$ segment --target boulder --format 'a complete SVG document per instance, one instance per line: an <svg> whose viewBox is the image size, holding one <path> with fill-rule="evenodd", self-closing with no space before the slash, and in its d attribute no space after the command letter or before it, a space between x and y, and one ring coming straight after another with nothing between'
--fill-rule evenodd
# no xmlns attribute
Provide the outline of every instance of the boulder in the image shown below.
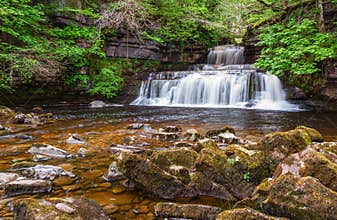
<svg viewBox="0 0 337 220"><path fill-rule="evenodd" d="M121 153L117 159L117 165L119 170L139 188L163 198L168 199L178 198L183 197L191 197L195 195L194 190L189 187L179 180L176 177L161 169L155 164L148 159L143 155L136 154L130 153Z"/></svg>
<svg viewBox="0 0 337 220"><path fill-rule="evenodd" d="M184 137L189 140L193 141L197 141L201 139L202 137L200 133L195 129L189 129L184 133Z"/></svg>
<svg viewBox="0 0 337 220"><path fill-rule="evenodd" d="M219 214L216 218L216 220L287 220L288 218L275 217L271 216L265 214L250 208L236 208L238 209L228 210L227 210Z"/></svg>
<svg viewBox="0 0 337 220"><path fill-rule="evenodd" d="M163 202L161 202L156 204L154 208L156 217L167 218L184 218L198 220L202 220L206 219L211 220L215 220L217 215L222 211L222 209L217 207L209 206L194 204L182 204Z"/></svg>
<svg viewBox="0 0 337 220"><path fill-rule="evenodd" d="M183 148L161 150L154 152L149 159L159 167L167 171L169 167L173 165L186 167L191 169L192 165L193 167L198 156L198 153L188 148L182 147Z"/></svg>
<svg viewBox="0 0 337 220"><path fill-rule="evenodd" d="M217 130L211 130L207 131L206 136L208 138L213 138L211 137L217 136L222 133L227 133L225 132L231 133L235 135L236 133L235 134L235 129L229 126L226 126L222 128Z"/></svg>
<svg viewBox="0 0 337 220"><path fill-rule="evenodd" d="M251 198L242 200L235 205L235 207L249 207L261 210L266 214L285 217L292 219L310 220L327 219L337 219L337 193L321 184L318 179L309 176L305 177L297 177L288 173L289 174L282 175L274 179L265 179L255 190Z"/></svg>
<svg viewBox="0 0 337 220"><path fill-rule="evenodd" d="M15 112L9 108L4 106L0 106L0 119L7 119L12 118L15 114Z"/></svg>
<svg viewBox="0 0 337 220"><path fill-rule="evenodd" d="M29 220L33 219L54 220L72 219L81 220L109 220L108 216L104 213L103 209L94 201L89 199L83 198L52 198L40 199L24 198L14 202L14 220Z"/></svg>
<svg viewBox="0 0 337 220"><path fill-rule="evenodd" d="M42 155L53 158L69 158L73 156L69 153L63 150L50 145L42 144L33 144L31 148L27 151L30 153L35 155L37 154Z"/></svg>
<svg viewBox="0 0 337 220"><path fill-rule="evenodd" d="M219 148L219 147L215 141L210 139L204 139L200 140L195 144L193 148L196 152L200 152L202 149L207 148Z"/></svg>
<svg viewBox="0 0 337 220"><path fill-rule="evenodd" d="M52 187L52 183L53 182L44 180L26 179L17 179L19 180L10 181L9 183L5 184L5 194L8 196L14 196L26 194L31 194L46 193L51 191Z"/></svg>
<svg viewBox="0 0 337 220"><path fill-rule="evenodd" d="M304 150L307 146L311 145L313 141L319 141L323 140L321 134L317 131L313 129L302 126L300 126L295 129L285 132L277 132L270 134L266 135L258 144L259 148L265 152L267 157L273 160L277 163L281 161L286 157L291 154Z"/></svg>
<svg viewBox="0 0 337 220"><path fill-rule="evenodd" d="M276 178L286 173L290 173L296 176L300 176L304 177L307 176L311 176L319 179L322 184L333 190L337 192L337 163L330 160L323 154L311 148L307 148L307 149L299 153L294 154L285 159L283 162L278 165L274 173L274 177Z"/></svg>

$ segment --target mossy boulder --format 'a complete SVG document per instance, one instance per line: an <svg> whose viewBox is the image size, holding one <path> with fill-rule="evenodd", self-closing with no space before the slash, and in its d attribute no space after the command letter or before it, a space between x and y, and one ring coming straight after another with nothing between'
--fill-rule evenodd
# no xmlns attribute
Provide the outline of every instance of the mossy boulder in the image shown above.
<svg viewBox="0 0 337 220"><path fill-rule="evenodd" d="M319 179L322 184L335 191L337 191L337 163L328 159L324 154L317 151L311 148L307 148L307 149L299 153L294 154L290 156L281 163L278 166L274 173L274 177L277 177L283 174L287 173L291 173L296 176L300 176L304 177L307 176L311 176Z"/></svg>
<svg viewBox="0 0 337 220"><path fill-rule="evenodd" d="M269 215L267 215L256 210L249 208L237 208L239 209L227 210L219 214L216 218L216 220L287 220L287 218L274 217Z"/></svg>
<svg viewBox="0 0 337 220"><path fill-rule="evenodd" d="M208 179L214 182L223 186L235 197L240 199L249 196L253 191L256 185L255 183L247 179L250 175L255 175L249 173L248 167L245 162L236 163L235 159L230 158L225 152L219 148L205 148L201 150L195 166L197 171L202 173ZM248 176L245 179L245 175ZM234 160L234 163L231 161Z"/></svg>
<svg viewBox="0 0 337 220"><path fill-rule="evenodd" d="M304 150L308 146L312 144L312 141L318 141L322 138L319 132L313 129L302 126L292 130L285 132L277 132L270 134L266 135L259 143L259 148L265 152L267 157L277 162L279 162L289 155Z"/></svg>
<svg viewBox="0 0 337 220"><path fill-rule="evenodd" d="M211 138L218 135L222 133L226 133L227 132L231 133L235 135L236 133L235 134L235 129L230 126L224 126L223 128L215 130L210 130L206 132L206 136L207 138Z"/></svg>
<svg viewBox="0 0 337 220"><path fill-rule="evenodd" d="M14 204L14 220L30 220L34 219L55 220L92 220L96 219L103 220L107 220L109 219L100 206L94 201L89 199L83 198L58 198L38 199L26 198L18 200Z"/></svg>
<svg viewBox="0 0 337 220"><path fill-rule="evenodd" d="M254 208L270 215L286 217L292 219L310 220L327 219L337 219L337 193L321 184L318 179L309 176L305 177L297 177L288 173L289 174L282 175L275 179L264 180L256 189L253 194L251 199L246 199L237 203L234 207L249 207Z"/></svg>
<svg viewBox="0 0 337 220"><path fill-rule="evenodd" d="M170 199L182 197L191 197L195 195L194 189L192 189L177 178L176 176L172 175L159 167L154 163L148 159L145 155L134 154L130 153L121 153L117 159L117 165L119 170L139 188L145 191L166 199Z"/></svg>
<svg viewBox="0 0 337 220"><path fill-rule="evenodd" d="M219 147L215 141L210 139L201 139L203 140L199 140L193 147L193 148L196 152L200 152L202 149L207 148L211 148L218 149Z"/></svg>
<svg viewBox="0 0 337 220"><path fill-rule="evenodd" d="M191 149L184 147L181 148L171 149L160 150L155 152L151 155L150 160L154 163L159 167L167 171L169 170L168 168L173 165L177 166L181 166L185 167L190 168L194 165L196 160L198 156L198 153Z"/></svg>
<svg viewBox="0 0 337 220"><path fill-rule="evenodd" d="M217 207L209 206L194 204L180 204L174 203L160 202L155 205L154 209L157 217L166 218L184 218L198 220L202 220L206 219L211 220L215 220L216 216L220 213L222 209Z"/></svg>

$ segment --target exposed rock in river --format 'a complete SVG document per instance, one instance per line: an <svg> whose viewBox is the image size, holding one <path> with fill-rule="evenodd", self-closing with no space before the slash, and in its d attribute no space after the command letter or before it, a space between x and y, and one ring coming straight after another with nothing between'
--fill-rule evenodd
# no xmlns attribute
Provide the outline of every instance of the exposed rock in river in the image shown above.
<svg viewBox="0 0 337 220"><path fill-rule="evenodd" d="M100 206L94 201L89 199L83 198L59 198L37 199L26 199L17 200L14 205L14 220L22 220L41 219L45 220L66 219L87 220L89 219L94 220L107 220L109 219Z"/></svg>
<svg viewBox="0 0 337 220"><path fill-rule="evenodd" d="M69 153L63 150L50 145L44 144L33 144L31 148L27 151L30 153L35 155L38 154L46 156L53 158L69 158L73 156Z"/></svg>
<svg viewBox="0 0 337 220"><path fill-rule="evenodd" d="M168 218L184 218L198 220L205 220L203 219L211 220L215 220L217 215L221 212L222 209L217 207L201 205L193 204L182 204L172 203L160 202L162 203L157 203L154 208L155 209L155 213L157 217Z"/></svg>
<svg viewBox="0 0 337 220"><path fill-rule="evenodd" d="M5 185L5 194L8 196L14 196L18 195L29 194L46 193L51 191L52 187L52 183L53 182L44 180L26 179L17 179L19 180L12 181L6 184Z"/></svg>

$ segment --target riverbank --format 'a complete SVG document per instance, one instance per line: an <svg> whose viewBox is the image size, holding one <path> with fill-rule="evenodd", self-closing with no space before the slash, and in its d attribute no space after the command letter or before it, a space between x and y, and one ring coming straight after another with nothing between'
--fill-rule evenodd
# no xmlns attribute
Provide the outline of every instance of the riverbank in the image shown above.
<svg viewBox="0 0 337 220"><path fill-rule="evenodd" d="M276 142L275 135L266 135L271 132L290 130L299 125L311 126L322 132L324 141L337 141L337 131L333 124L336 120L334 114L315 114L311 112L288 112L260 111L237 109L199 109L123 106L97 109L72 107L55 108L35 109L34 118L39 118L49 112L54 115L46 120L25 121L19 123L12 118L19 118L17 113L11 112L5 121L3 116L0 123L4 129L0 138L1 156L0 168L2 173L14 173L26 179L49 181L53 184L51 190L47 187L45 193L28 191L34 195L26 195L19 184L14 191L5 186L1 192L1 217L11 218L19 213L19 207L27 208L33 213L31 206L24 206L13 205L18 203L18 199L35 204L37 200L25 200L29 198L46 200L48 211L61 202L77 211L68 214L72 216L78 213L77 196L93 199L99 206L94 213L100 213L100 207L111 219L154 219L156 214L165 217L168 210L171 214L173 205L159 202L176 202L186 204L198 204L214 207L209 209L201 206L192 207L203 213L218 213L226 209L232 209L235 202L249 196L258 197L258 193L251 194L264 178L278 176L270 170L256 176L256 170L248 164L263 151L252 147L259 143L264 143L276 147L269 150L282 149L284 156L278 161L279 165L294 153L306 155L305 147L310 146L314 152L333 155L334 150L326 152L326 145L310 143L322 140L316 132L307 134L299 128L299 137L282 142L282 137L290 137L298 133L289 131ZM227 167L224 171L220 168L219 173L225 172L223 177L231 177L225 173L231 171L241 178L228 179L226 183L214 176L210 177L200 178L200 184L189 175L195 171L203 173L206 163L206 152L220 156L218 162L209 161L212 168L219 162ZM182 153L186 159L189 154L192 160L181 164L178 159L166 164L166 155L174 157ZM207 188L209 179L213 180L220 188ZM148 173L142 169L141 164L156 169ZM191 210L191 206L176 208L175 215L179 214L178 210ZM246 186L241 190L232 190L231 185ZM61 211L56 208L56 213L67 213L68 209L61 206ZM46 151L46 145L54 146L53 151ZM321 182L325 185L333 183L334 179ZM76 198L71 204L64 198ZM265 214L276 214L265 208ZM204 137L214 139L209 142L203 141ZM164 187L164 190L155 186L155 182ZM293 181L302 181L301 177L296 177ZM232 125L233 129L229 127L221 130L226 125ZM289 217L288 213L282 213L280 215ZM207 151L210 146L214 151ZM146 157L152 164L147 164ZM174 195L181 190L178 197ZM329 163L334 164L330 157ZM50 201L47 198L57 198ZM304 175L318 175L318 173ZM134 158L128 161L129 156ZM26 108L26 113L31 111ZM28 186L29 190L35 189ZM279 151L276 155L281 156ZM133 161L139 162L129 164ZM61 157L56 155L66 155Z"/></svg>

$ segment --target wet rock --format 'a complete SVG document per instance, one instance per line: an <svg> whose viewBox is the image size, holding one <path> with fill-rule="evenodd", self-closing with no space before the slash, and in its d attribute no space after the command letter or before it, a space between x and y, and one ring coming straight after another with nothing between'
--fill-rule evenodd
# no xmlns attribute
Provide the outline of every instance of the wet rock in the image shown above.
<svg viewBox="0 0 337 220"><path fill-rule="evenodd" d="M45 114L37 115L33 113L24 114L22 113L18 113L13 117L12 122L15 124L41 124L46 123L50 118L51 120L52 114L50 113Z"/></svg>
<svg viewBox="0 0 337 220"><path fill-rule="evenodd" d="M9 108L4 106L0 106L0 118L4 119L8 119L13 117L15 114L15 112Z"/></svg>
<svg viewBox="0 0 337 220"><path fill-rule="evenodd" d="M169 167L173 165L177 166L181 166L185 167L190 168L194 165L196 160L198 157L198 153L188 148L180 148L176 149L171 149L161 150L154 152L149 159L159 167L167 171Z"/></svg>
<svg viewBox="0 0 337 220"><path fill-rule="evenodd" d="M110 106L103 101L99 100L96 100L89 103L89 105L90 108L102 108Z"/></svg>
<svg viewBox="0 0 337 220"><path fill-rule="evenodd" d="M324 219L337 219L337 193L321 184L318 179L309 176L305 177L297 177L291 174L286 174L274 179L265 179L255 190L251 198L243 200L236 204L235 207L250 207L261 210L270 215L281 216L293 219L313 220Z"/></svg>
<svg viewBox="0 0 337 220"><path fill-rule="evenodd" d="M179 148L185 147L188 148L192 148L193 146L193 144L186 142L175 142L174 145L174 147Z"/></svg>
<svg viewBox="0 0 337 220"><path fill-rule="evenodd" d="M201 151L195 165L197 171L202 173L205 177L207 179L211 180L219 185L224 186L235 197L241 199L251 195L255 187L259 182L261 178L260 175L264 176L264 174L260 174L259 171L264 172L265 168L263 161L263 153L251 152L243 148L233 147L231 151L224 151L219 148L210 146L203 149Z"/></svg>
<svg viewBox="0 0 337 220"><path fill-rule="evenodd" d="M294 153L304 150L307 146L311 145L313 141L320 141L323 139L320 133L313 129L302 126L292 130L285 132L277 132L267 135L260 141L258 145L266 154L272 160L279 162L283 160L287 156Z"/></svg>
<svg viewBox="0 0 337 220"><path fill-rule="evenodd" d="M44 179L53 180L57 177L62 176L67 176L72 178L77 177L72 172L66 171L62 168L57 166L47 165L36 165L36 166L28 168L26 168L22 171L22 175L28 177L33 177L37 179Z"/></svg>
<svg viewBox="0 0 337 220"><path fill-rule="evenodd" d="M19 178L19 175L18 175L14 173L0 173L0 189L2 189L5 185L7 183L11 181L13 181Z"/></svg>
<svg viewBox="0 0 337 220"><path fill-rule="evenodd" d="M300 176L304 177L307 176L311 176L319 179L322 184L333 190L337 192L337 163L330 160L323 154L311 148L307 148L307 149L299 153L294 154L285 159L283 162L278 165L275 171L274 176L276 178L286 173L290 173L296 176Z"/></svg>
<svg viewBox="0 0 337 220"><path fill-rule="evenodd" d="M70 136L66 141L67 144L85 144L85 141L81 138L77 136L79 135L75 134L71 134Z"/></svg>
<svg viewBox="0 0 337 220"><path fill-rule="evenodd" d="M193 204L183 204L171 203L161 202L156 204L154 208L155 210L155 214L157 217L166 218L185 218L199 220L207 219L210 220L214 219L215 220L217 215L221 212L221 208L210 206L201 205Z"/></svg>
<svg viewBox="0 0 337 220"><path fill-rule="evenodd" d="M143 128L144 126L144 124L140 123L134 123L129 125L128 124L127 129L134 130L138 130Z"/></svg>
<svg viewBox="0 0 337 220"><path fill-rule="evenodd" d="M217 130L210 130L206 133L206 137L209 138L211 138L217 136L222 133L227 133L225 132L231 133L235 135L236 133L235 134L235 129L229 126L226 126L222 128Z"/></svg>
<svg viewBox="0 0 337 220"><path fill-rule="evenodd" d="M158 133L156 133L152 134L152 139L160 141L176 141L180 139L180 135L176 133L160 132Z"/></svg>
<svg viewBox="0 0 337 220"><path fill-rule="evenodd" d="M126 188L122 186L119 185L112 188L112 193L117 194L118 194L122 193L126 191Z"/></svg>
<svg viewBox="0 0 337 220"><path fill-rule="evenodd" d="M189 140L193 141L197 141L201 139L202 137L200 133L197 133L199 132L195 129L189 129L184 133L184 137L188 139Z"/></svg>
<svg viewBox="0 0 337 220"><path fill-rule="evenodd" d="M190 197L195 194L190 188L176 178L176 177L161 169L159 167L142 155L127 153L121 153L118 157L117 164L118 168L124 175L135 183L136 187L143 189L145 191L150 192L154 194L163 198L169 199L183 197Z"/></svg>
<svg viewBox="0 0 337 220"><path fill-rule="evenodd" d="M14 203L14 219L17 220L44 219L44 220L65 219L87 220L88 219L106 220L110 219L106 215L101 207L94 201L89 199L83 198L58 198L36 199L27 198L25 199L20 199Z"/></svg>
<svg viewBox="0 0 337 220"><path fill-rule="evenodd" d="M33 144L31 148L27 151L30 153L36 155L34 154L38 154L53 158L69 158L73 156L67 152L63 150L50 145L42 144Z"/></svg>
<svg viewBox="0 0 337 220"><path fill-rule="evenodd" d="M270 216L250 208L238 208L240 209L227 210L219 214L216 218L216 220L248 220L246 219L253 220L287 220L287 218L276 217Z"/></svg>
<svg viewBox="0 0 337 220"><path fill-rule="evenodd" d="M89 155L89 151L85 148L80 148L77 152L77 156L81 157L85 157Z"/></svg>
<svg viewBox="0 0 337 220"><path fill-rule="evenodd" d="M218 139L220 143L229 144L238 144L239 142L239 138L232 133L231 133L227 131L223 133L222 133L217 136L217 140Z"/></svg>
<svg viewBox="0 0 337 220"><path fill-rule="evenodd" d="M46 193L51 191L52 187L52 182L44 180L26 179L20 179L18 180L12 181L6 184L5 185L5 194L8 196L16 196L18 195L29 194Z"/></svg>
<svg viewBox="0 0 337 220"><path fill-rule="evenodd" d="M219 147L215 141L210 139L202 139L197 142L193 148L195 151L200 152L202 149L207 148L219 148Z"/></svg>
<svg viewBox="0 0 337 220"><path fill-rule="evenodd" d="M33 156L33 161L35 162L39 162L46 161L50 159L51 159L51 158L44 155L36 154Z"/></svg>
<svg viewBox="0 0 337 220"><path fill-rule="evenodd" d="M110 148L112 153L128 152L129 153L141 153L145 151L145 149L140 147L131 146L125 145L111 145Z"/></svg>
<svg viewBox="0 0 337 220"><path fill-rule="evenodd" d="M6 130L6 129L1 123L0 125L0 132L2 130Z"/></svg>
<svg viewBox="0 0 337 220"><path fill-rule="evenodd" d="M167 126L163 128L161 128L160 127L159 132L170 133L174 133L181 132L182 130L182 128L178 126Z"/></svg>
<svg viewBox="0 0 337 220"><path fill-rule="evenodd" d="M122 179L125 179L126 178L120 170L118 169L116 161L115 161L113 162L112 162L108 170L108 173L104 176L103 177L105 180L110 181L114 181Z"/></svg>

